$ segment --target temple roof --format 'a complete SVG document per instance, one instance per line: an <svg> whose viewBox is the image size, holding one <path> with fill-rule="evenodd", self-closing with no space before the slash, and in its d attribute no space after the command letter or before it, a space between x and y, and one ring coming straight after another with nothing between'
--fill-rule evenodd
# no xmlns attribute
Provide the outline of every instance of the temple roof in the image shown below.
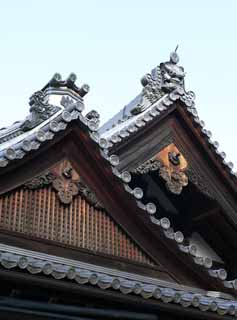
<svg viewBox="0 0 237 320"><path fill-rule="evenodd" d="M19 122L8 128L0 130L0 170L4 171L8 166L19 161L29 153L39 148L48 141L56 138L59 133L67 128L72 121L77 121L86 128L87 133L94 142L101 156L106 162L106 166L115 177L118 184L125 188L127 196L131 198L138 211L143 213L152 224L157 227L157 231L165 238L169 245L175 247L184 259L206 274L207 278L213 279L227 292L235 294L237 288L236 281L228 278L228 273L223 269L214 269L210 257L197 256L197 249L195 245L188 245L182 232L173 230L169 219L165 217L158 219L155 214L157 209L154 203L142 203L143 192L139 187L131 188L129 184L131 180L130 172L120 172L116 169L120 161L116 155L108 155L108 148L135 133L155 119L170 111L175 101L179 101L194 123L202 133L204 138L209 144L211 150L216 153L217 158L221 161L232 178L236 179L232 164L223 162L224 154L217 150L218 144L210 140L210 132L204 128L204 124L198 117L194 102L194 94L184 90L184 75L182 67L177 68L177 56L171 54L171 59L142 80L145 89L136 99L115 118L100 130L101 134L98 133L98 114L93 112L86 116L81 115L84 108L83 96L88 91L88 87L79 88L74 85L75 77L69 77L70 81L62 81L57 74L43 89L32 96L30 100L30 115L23 121ZM237 303L234 299L212 298L208 292L197 292L193 289L170 287L166 284L151 283L145 279L137 282L128 275L124 276L109 275L103 270L96 271L89 268L79 267L74 270L68 261L61 261L56 257L43 256L39 259L30 253L30 259L27 255L28 251L21 254L14 253L10 247L5 250L1 250L0 263L5 267L19 267L32 273L39 272L44 272L45 263L50 257L50 272L56 279L68 277L77 281L97 285L103 289L110 288L126 293L134 292L145 298L152 297L167 302L179 303L184 306L190 306L197 307L204 311L209 310L216 311L220 314L236 315ZM172 74L171 78L161 79L161 70ZM95 272L97 279L94 284L90 277Z"/></svg>
<svg viewBox="0 0 237 320"><path fill-rule="evenodd" d="M100 137L106 139L106 148L111 148L122 143L157 120L173 110L176 102L181 103L183 111L187 113L194 127L198 129L203 138L208 144L210 149L221 164L236 183L236 174L233 163L225 160L226 156L224 151L219 150L219 143L213 140L211 131L207 129L204 121L199 118L197 110L195 106L195 94L191 91L186 91L184 83L185 74L183 67L178 66L179 57L176 52L172 52L170 56L170 61L162 63L142 78L141 82L143 86L142 92L128 104L110 120L100 127L99 131ZM83 98L89 91L89 85L83 85L80 88L75 85L76 78L76 74L70 74L66 80L62 80L60 73L55 75L40 91L35 92L30 98L30 114L25 120L16 122L10 127L0 129L0 167L6 166L11 160L22 157L24 153L39 146L39 143L50 138L53 131L61 130L64 126L61 121L62 117L67 118L68 122L75 117L78 111L83 111L84 107ZM83 121L87 121L90 126L98 128L99 124L99 114L93 110ZM60 101L59 96L64 96L64 101ZM54 128L49 130L49 125Z"/></svg>
<svg viewBox="0 0 237 320"><path fill-rule="evenodd" d="M229 175L236 185L236 173L234 169L234 164L230 161L226 161L226 152L219 150L219 143L212 138L212 133L206 126L205 122L199 118L198 112L195 105L195 95L193 91L186 91L184 83L185 74L182 67L177 66L178 57L175 51L171 56L169 62L162 63L151 71L151 73L144 76L141 80L143 88L140 94L128 104L119 112L102 126L99 131L102 137L106 139L108 143L108 147L112 149L124 143L146 128L150 126L155 122L163 118L175 109L181 109L190 118L192 126L197 130L207 144L209 149L217 160ZM167 87L166 82L173 83ZM176 60L171 57L175 54ZM179 75L178 81L177 74Z"/></svg>

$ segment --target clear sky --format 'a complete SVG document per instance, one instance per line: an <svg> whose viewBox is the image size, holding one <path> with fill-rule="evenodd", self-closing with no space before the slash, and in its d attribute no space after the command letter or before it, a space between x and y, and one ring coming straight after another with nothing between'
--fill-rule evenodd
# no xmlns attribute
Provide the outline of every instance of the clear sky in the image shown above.
<svg viewBox="0 0 237 320"><path fill-rule="evenodd" d="M186 88L196 93L196 103L199 114L213 134L214 139L219 141L221 149L227 153L227 160L232 160L237 168L237 150L236 146L237 130L237 105L236 101L237 71L237 0L178 0L142 0L97 0L56 0L42 0L38 1L22 0L0 0L0 33L1 47L0 58L0 105L1 111L0 126L6 126L25 117L28 111L28 98L33 92L42 88L56 71L67 77L72 70L78 77L78 85L88 83L92 89L85 99L88 112L92 108L98 110L104 123L141 91L140 78L158 64L169 59L169 53L179 44L180 63L186 70Z"/></svg>

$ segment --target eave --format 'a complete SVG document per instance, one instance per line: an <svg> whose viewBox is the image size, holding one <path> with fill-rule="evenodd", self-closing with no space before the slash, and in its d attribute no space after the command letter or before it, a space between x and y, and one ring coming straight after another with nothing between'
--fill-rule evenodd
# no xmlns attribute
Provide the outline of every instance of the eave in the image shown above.
<svg viewBox="0 0 237 320"><path fill-rule="evenodd" d="M40 253L7 246L1 246L0 266L1 264L0 277L4 277L4 281L13 281L17 284L22 283L26 285L30 282L32 286L52 288L69 293L71 297L76 294L81 292L85 295L109 298L109 301L119 301L131 305L136 302L135 311L140 304L140 308L150 308L156 311L188 315L198 319L205 311L206 317L213 319L224 319L229 316L236 316L237 302L229 296L221 297L216 293L164 282L158 280L129 273L124 273L119 271L85 263ZM16 300L16 306L22 302ZM12 269L11 273L3 270ZM5 301L1 299L2 307ZM77 310L72 307L71 312Z"/></svg>

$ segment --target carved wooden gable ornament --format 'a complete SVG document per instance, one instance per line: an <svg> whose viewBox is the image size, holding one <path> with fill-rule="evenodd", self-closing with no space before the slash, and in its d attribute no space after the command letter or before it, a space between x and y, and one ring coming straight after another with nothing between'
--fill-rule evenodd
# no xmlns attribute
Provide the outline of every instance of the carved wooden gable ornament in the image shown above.
<svg viewBox="0 0 237 320"><path fill-rule="evenodd" d="M73 168L69 161L65 160L59 164L48 170L44 173L38 176L27 182L24 186L29 189L36 189L41 188L48 185L52 185L52 186L57 192L58 199L65 205L69 205L72 201L74 196L79 194L83 197L92 205L97 208L103 208L102 204L98 200L96 196L83 181L79 174Z"/></svg>
<svg viewBox="0 0 237 320"><path fill-rule="evenodd" d="M153 157L137 167L133 172L137 174L144 174L150 171L158 171L160 176L164 181L166 186L169 191L175 194L180 194L183 188L188 185L188 178L185 172L186 167L187 169L188 164L186 160L175 145L172 143L163 149Z"/></svg>

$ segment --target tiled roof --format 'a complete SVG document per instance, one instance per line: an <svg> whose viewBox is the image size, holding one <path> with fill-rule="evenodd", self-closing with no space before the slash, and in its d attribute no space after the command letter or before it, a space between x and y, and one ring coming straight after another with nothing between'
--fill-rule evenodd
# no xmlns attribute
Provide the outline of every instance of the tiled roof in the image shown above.
<svg viewBox="0 0 237 320"><path fill-rule="evenodd" d="M183 83L177 86L168 92L163 90L159 81L155 78L155 74L160 67L158 66L157 68L153 69L151 73L145 76L149 78L148 84L142 82L144 87L141 93L122 110L100 128L101 136L107 140L109 148L128 140L142 130L177 107L183 109L190 118L194 126L199 130L202 135L204 140L208 143L210 149L225 169L234 180L236 182L237 175L235 171L233 162L225 160L226 156L225 152L219 150L219 143L212 138L212 134L210 130L206 128L205 122L199 118L197 110L195 106L195 94L191 91L186 91ZM156 90L162 91L162 94L157 95ZM147 90L149 91L150 99L147 99ZM140 112L132 112L135 110L141 108Z"/></svg>
<svg viewBox="0 0 237 320"><path fill-rule="evenodd" d="M34 275L40 274L52 277L58 280L62 279L74 281L79 284L96 286L103 290L109 289L119 291L123 294L134 294L140 296L145 299L152 299L159 300L165 303L173 303L186 308L195 308L204 311L214 312L220 315L226 315L237 316L237 301L228 296L222 297L215 292L208 292L189 287L169 283L152 278L147 277L112 269L102 267L82 262L36 252L3 245L0 245L0 263L2 267L8 269L25 270Z"/></svg>
<svg viewBox="0 0 237 320"><path fill-rule="evenodd" d="M98 123L85 117L81 113L84 109L83 97L89 89L89 86L84 85L81 90L74 84L68 85L70 77L75 80L76 76L72 74L67 80L62 81L60 75L56 74L50 82L44 87L43 91L38 91L31 97L30 104L31 105L30 114L24 121L17 122L8 128L4 128L0 129L0 167L6 167L11 161L23 158L26 154L32 150L38 149L42 143L53 138L57 132L64 130L70 121L77 119L92 129L98 127ZM56 105L48 102L49 99L53 99L56 97L61 98Z"/></svg>
<svg viewBox="0 0 237 320"><path fill-rule="evenodd" d="M118 179L118 183L123 183L126 191L133 197L134 197L138 207L147 213L148 219L157 226L158 230L170 241L177 245L177 249L184 254L203 270L206 270L206 274L215 279L225 287L235 290L237 289L237 280L228 279L228 273L223 269L216 270L212 268L212 260L208 257L197 256L197 249L195 245L188 246L184 245L184 235L179 231L174 231L171 226L169 219L165 217L157 219L155 215L157 208L153 203L142 203L143 191L137 187L131 189L129 185L131 178L130 172L124 172L120 173L116 168L119 163L119 158L115 155L107 156L108 144L106 139L100 136L97 131L98 127L98 123L92 119L90 120L86 117L82 115L83 105L82 100L74 101L60 92L62 96L61 103L64 107L52 118L48 119L40 124L40 128L36 127L22 135L7 142L7 147L4 142L1 146L1 150L0 163L1 167L7 166L11 161L21 159L31 150L38 149L43 142L53 139L61 130L65 130L69 123L75 120L86 126L91 139L95 142L102 155L107 161L107 165L110 166L113 173ZM159 288L145 285L139 294L145 297L155 297L170 301L176 301L185 306L193 305L196 300L197 307L208 310L213 310L224 314L227 313L235 314L235 301L216 300L214 301L205 296L200 296L202 303L195 297L186 292L181 294L174 291L170 291L164 290L165 294L163 298ZM176 92L171 96L166 94L155 106L154 113L161 105L165 108L174 101L180 98L180 93ZM64 266L56 265L50 273L59 278L67 276L67 271L63 270ZM113 279L105 277L101 282L96 281L96 285L100 285L105 287L113 287L112 283L118 283ZM124 284L127 289L125 289L119 285L117 289L133 293L136 287L134 282L130 283L125 281ZM79 280L88 282L91 275L83 275L88 272L84 270L77 278L75 273L74 279L81 279L85 276L85 280ZM16 262L11 262L13 267L17 266L20 258L16 255L8 256L11 261L15 256ZM38 267L39 272L42 272L41 262L33 261ZM1 255L1 259L2 266L5 260L6 255ZM25 268L32 268L27 259ZM191 106L189 112L193 114L194 107ZM151 117L151 109L145 113ZM57 92L52 89L52 93ZM63 92L68 94L68 91Z"/></svg>

